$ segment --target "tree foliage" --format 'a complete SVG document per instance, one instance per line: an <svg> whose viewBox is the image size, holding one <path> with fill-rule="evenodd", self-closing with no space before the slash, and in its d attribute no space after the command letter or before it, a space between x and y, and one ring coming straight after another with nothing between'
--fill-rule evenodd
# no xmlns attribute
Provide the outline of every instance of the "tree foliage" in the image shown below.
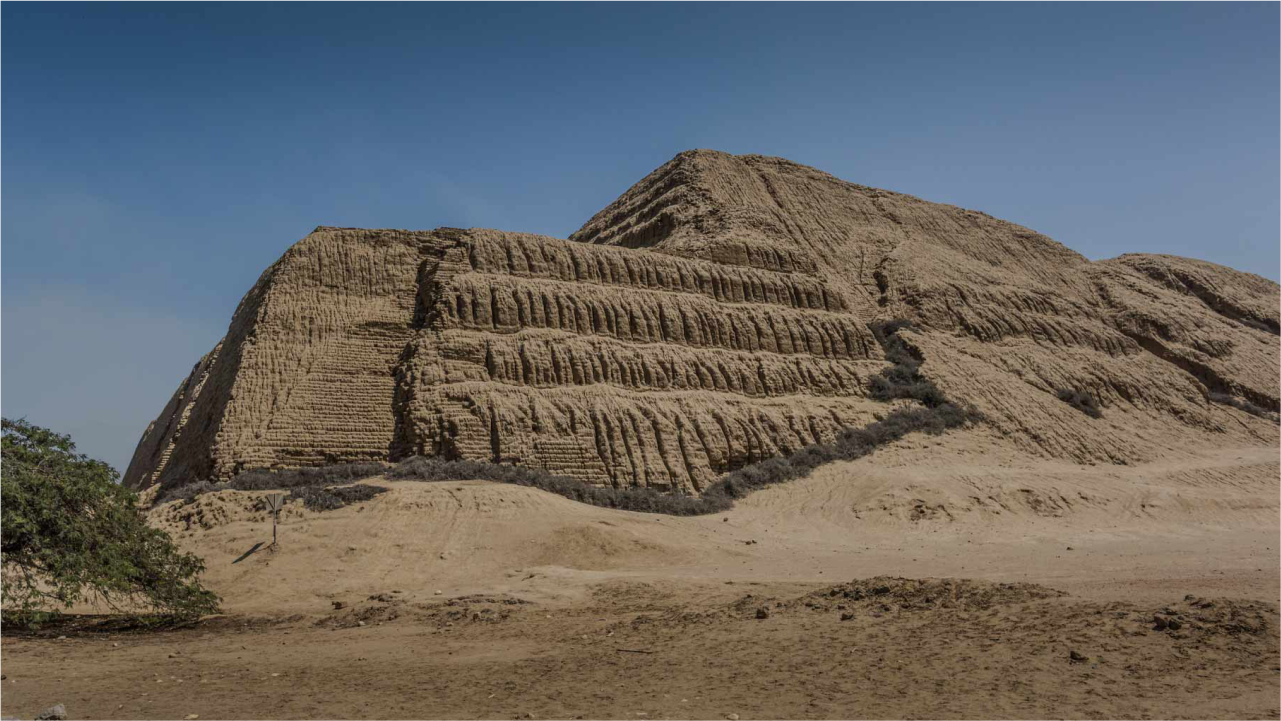
<svg viewBox="0 0 1281 721"><path fill-rule="evenodd" d="M166 533L147 524L134 492L117 483L118 473L107 464L76 453L71 437L19 420L3 419L0 460L0 494L2 501L0 564L3 569L2 597L5 610L36 616L57 612L81 601L100 602L116 610L146 609L166 615L186 617L217 611L218 597L201 586L197 577L204 567L199 557L179 551Z"/></svg>

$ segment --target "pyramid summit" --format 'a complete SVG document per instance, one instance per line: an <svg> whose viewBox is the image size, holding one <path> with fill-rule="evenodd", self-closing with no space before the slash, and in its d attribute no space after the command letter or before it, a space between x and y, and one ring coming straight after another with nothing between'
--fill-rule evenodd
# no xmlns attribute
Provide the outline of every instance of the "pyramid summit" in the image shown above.
<svg viewBox="0 0 1281 721"><path fill-rule="evenodd" d="M986 417L982 429L1025 453L1079 463L1129 463L1151 460L1174 448L1231 442L1276 445L1277 424L1238 407L1278 412L1279 286L1267 279L1204 262L1164 255L1126 255L1097 263L1034 231L978 212L854 184L781 158L698 150L682 153L644 178L566 239L484 229L413 231L318 227L267 269L237 307L225 336L194 368L141 439L124 478L134 488L224 478L251 468L286 468L425 455L539 467L594 483L696 493L727 471L821 441L881 416L887 404L870 398L869 382L890 364L872 329L877 322L900 318L913 322L905 337L925 361L921 370L953 399L976 406ZM1101 407L1102 418L1089 417L1064 398L1085 394Z"/></svg>

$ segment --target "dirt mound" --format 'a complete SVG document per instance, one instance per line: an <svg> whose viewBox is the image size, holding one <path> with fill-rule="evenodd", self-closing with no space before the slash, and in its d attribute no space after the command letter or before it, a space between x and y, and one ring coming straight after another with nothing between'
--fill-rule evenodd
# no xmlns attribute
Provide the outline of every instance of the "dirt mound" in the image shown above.
<svg viewBox="0 0 1281 721"><path fill-rule="evenodd" d="M886 576L876 576L827 587L794 599L784 599L756 594L746 594L729 605L730 612L739 616L765 619L776 613L801 612L838 612L842 620L854 619L857 614L870 614L877 617L890 613L975 611L1067 596L1063 592L1033 583L996 583L973 579L925 578L918 579Z"/></svg>
<svg viewBox="0 0 1281 721"><path fill-rule="evenodd" d="M581 584L563 584L557 575L593 574L613 569L664 568L699 560L698 526L664 527L653 515L600 509L534 489L475 481L447 482L398 481L375 477L349 487L373 485L389 489L366 500L330 510L309 510L302 500L286 500L279 517L277 546L272 545L272 519L262 499L269 491L218 491L160 505L150 511L151 523L172 533L181 545L199 553L207 562L204 577L230 611L327 610L334 601L356 610L385 598L410 603L432 603L475 593L506 593L518 589L531 598L585 593Z"/></svg>
<svg viewBox="0 0 1281 721"><path fill-rule="evenodd" d="M1067 594L1037 584L1021 583L995 583L966 579L912 579L881 576L867 579L859 579L810 594L803 602L809 608L823 608L839 605L851 605L877 608L883 611L902 611L944 609L983 610L998 605L1006 605L1062 596Z"/></svg>
<svg viewBox="0 0 1281 721"><path fill-rule="evenodd" d="M229 491L218 491L197 496L189 501L182 501L163 504L150 514L152 525L157 525L172 533L186 533L200 529L209 530L239 521L262 523L270 523L270 515L263 497L265 493ZM283 515L287 519L290 513L286 510Z"/></svg>
<svg viewBox="0 0 1281 721"><path fill-rule="evenodd" d="M508 620L516 609L531 604L531 602L504 594L477 594L460 596L437 602L410 602L403 591L395 590L371 595L367 599L353 603L332 601L332 610L314 621L315 627L329 629L348 629L393 622L403 618L416 625L442 629L452 627L456 624L501 623Z"/></svg>
<svg viewBox="0 0 1281 721"><path fill-rule="evenodd" d="M1260 637L1275 636L1277 627L1277 604L1221 598L1200 598L1188 594L1181 603L1164 606L1151 612L1148 619L1154 631L1169 633L1172 638L1190 638L1203 640L1221 636L1233 637L1242 636Z"/></svg>

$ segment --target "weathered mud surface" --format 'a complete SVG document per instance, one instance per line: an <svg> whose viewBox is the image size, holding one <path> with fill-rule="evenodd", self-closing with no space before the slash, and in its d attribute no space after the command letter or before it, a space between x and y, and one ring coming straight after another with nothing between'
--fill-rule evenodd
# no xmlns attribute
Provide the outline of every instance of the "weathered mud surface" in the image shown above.
<svg viewBox="0 0 1281 721"><path fill-rule="evenodd" d="M911 343L930 361L923 370L951 400L976 405L994 429L1031 456L1085 463L1142 463L1187 446L1277 444L1279 287L1270 280L1203 262L1167 256L1131 255L1094 263L1043 235L981 213L860 186L782 159L691 150L660 167L566 240L488 230L403 231L318 228L268 269L238 307L225 338L197 365L141 440L124 480L133 487L227 478L241 470L429 455L529 465L591 482L697 493L725 471L831 439L844 428L866 425L888 407L868 398L868 381L888 365L868 325L898 316L914 321ZM1095 419L1059 397L1093 398L1103 416Z"/></svg>

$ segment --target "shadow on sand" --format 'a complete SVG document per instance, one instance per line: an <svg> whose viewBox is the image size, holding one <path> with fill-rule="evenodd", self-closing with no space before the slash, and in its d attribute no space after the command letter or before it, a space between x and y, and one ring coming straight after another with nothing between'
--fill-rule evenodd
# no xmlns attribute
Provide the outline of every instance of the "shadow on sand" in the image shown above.
<svg viewBox="0 0 1281 721"><path fill-rule="evenodd" d="M265 542L258 542L243 554L232 562L233 565L239 563L257 551L264 546Z"/></svg>

